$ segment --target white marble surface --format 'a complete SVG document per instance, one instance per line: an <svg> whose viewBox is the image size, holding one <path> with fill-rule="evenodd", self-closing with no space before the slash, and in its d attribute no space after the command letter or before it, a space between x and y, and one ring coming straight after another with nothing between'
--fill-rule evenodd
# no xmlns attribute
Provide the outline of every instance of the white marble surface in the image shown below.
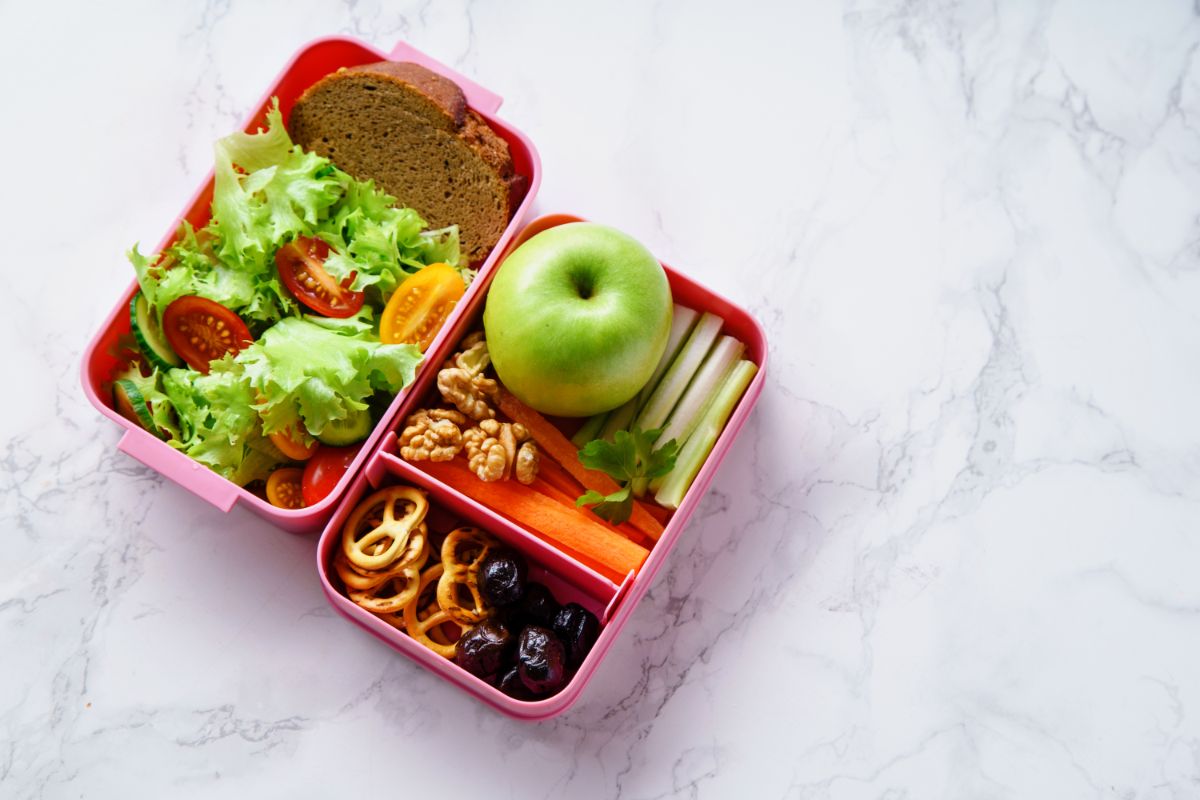
<svg viewBox="0 0 1200 800"><path fill-rule="evenodd" d="M1194 798L1200 795L1200 23L1189 2L907 2L529 5L437 3L0 3L5 304L0 499L0 797L365 797ZM330 612L313 577L313 537L292 537L239 510L228 518L114 450L119 432L86 403L77 380L80 352L131 275L121 253L135 240L155 242L209 166L210 141L233 128L290 54L308 38L347 32L385 48L402 37L507 97L501 114L535 139L546 170L538 210L569 210L628 229L666 259L754 310L772 337L772 371L759 408L686 536L577 708L552 723L531 726L502 718L378 644Z"/></svg>

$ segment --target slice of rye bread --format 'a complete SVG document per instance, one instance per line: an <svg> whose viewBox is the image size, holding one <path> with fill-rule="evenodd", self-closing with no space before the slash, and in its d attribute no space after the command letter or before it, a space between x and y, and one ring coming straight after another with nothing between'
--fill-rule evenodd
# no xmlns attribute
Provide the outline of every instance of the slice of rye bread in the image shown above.
<svg viewBox="0 0 1200 800"><path fill-rule="evenodd" d="M401 204L414 209L434 228L458 224L463 255L472 264L483 261L499 239L528 188L525 177L515 172L507 143L468 105L460 88L453 82L414 63L382 62L338 70L309 87L292 107L288 127L294 142L325 157L359 180L372 179Z"/></svg>

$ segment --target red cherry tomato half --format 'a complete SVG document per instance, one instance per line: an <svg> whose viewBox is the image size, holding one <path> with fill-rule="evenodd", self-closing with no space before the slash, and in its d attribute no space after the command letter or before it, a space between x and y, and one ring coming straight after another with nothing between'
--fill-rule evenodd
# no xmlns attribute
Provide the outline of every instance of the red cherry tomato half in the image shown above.
<svg viewBox="0 0 1200 800"><path fill-rule="evenodd" d="M359 450L359 444L343 447L332 447L320 444L311 458L306 462L301 483L303 500L307 506L315 505L330 494L346 472Z"/></svg>
<svg viewBox="0 0 1200 800"><path fill-rule="evenodd" d="M323 316L341 318L353 316L363 307L364 293L349 290L351 278L347 278L340 286L322 266L329 253L329 246L323 240L299 237L294 241L282 247L276 252L276 266L281 279L290 292L305 306Z"/></svg>
<svg viewBox="0 0 1200 800"><path fill-rule="evenodd" d="M211 360L222 358L226 353L237 353L253 340L247 327L237 314L220 304L206 298L195 296L183 296L170 303L163 313L163 331L172 349L191 367L203 373L208 373Z"/></svg>

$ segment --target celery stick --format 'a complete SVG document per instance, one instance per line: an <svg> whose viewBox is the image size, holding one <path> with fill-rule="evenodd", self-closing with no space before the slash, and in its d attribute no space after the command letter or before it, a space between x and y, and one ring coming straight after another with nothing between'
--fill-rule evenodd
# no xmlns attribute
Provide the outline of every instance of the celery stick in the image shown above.
<svg viewBox="0 0 1200 800"><path fill-rule="evenodd" d="M627 430L637 411L637 398L636 396L611 412L600 431L599 438L612 441L614 434L620 430Z"/></svg>
<svg viewBox="0 0 1200 800"><path fill-rule="evenodd" d="M723 324L723 320L715 315L706 312L696 324L687 340L634 422L633 426L647 431L662 426L710 349Z"/></svg>
<svg viewBox="0 0 1200 800"><path fill-rule="evenodd" d="M637 402L635 413L640 410L649 398L660 380L678 353L685 340L694 328L697 319L700 315L696 310L675 304L673 308L672 323L666 347L650 378L636 396Z"/></svg>
<svg viewBox="0 0 1200 800"><path fill-rule="evenodd" d="M655 496L655 500L664 507L674 509L678 507L711 451L734 409L757 371L757 365L744 359L736 365L727 377L693 433L679 454L674 468L664 479Z"/></svg>
<svg viewBox="0 0 1200 800"><path fill-rule="evenodd" d="M598 437L599 433L609 416L611 412L606 412L592 416L586 420L576 433L572 437L571 441L578 448L582 448L590 441Z"/></svg>
<svg viewBox="0 0 1200 800"><path fill-rule="evenodd" d="M715 398L725 378L741 358L745 348L741 342L730 336L722 336L714 346L679 400L655 446L660 447L673 438L681 448L699 423L706 409Z"/></svg>
<svg viewBox="0 0 1200 800"><path fill-rule="evenodd" d="M627 430L637 412L644 404L657 384L662 375L670 365L683 341L691 331L699 314L693 309L674 304L670 332L665 349L650 378L633 399L612 411L597 415L589 419L572 440L577 446L581 447L593 438L602 438L610 441L617 430ZM589 435L589 439L580 441L575 438Z"/></svg>

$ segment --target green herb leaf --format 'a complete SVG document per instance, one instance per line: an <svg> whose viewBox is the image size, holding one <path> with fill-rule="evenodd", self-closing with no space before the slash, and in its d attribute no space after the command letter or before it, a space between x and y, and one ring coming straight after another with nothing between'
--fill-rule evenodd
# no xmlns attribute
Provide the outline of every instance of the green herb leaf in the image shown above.
<svg viewBox="0 0 1200 800"><path fill-rule="evenodd" d="M633 499L631 487L627 485L618 491L606 496L594 490L590 490L575 501L577 506L592 506L592 511L602 518L614 524L619 524L627 520L631 516Z"/></svg>
<svg viewBox="0 0 1200 800"><path fill-rule="evenodd" d="M577 506L590 506L597 515L615 524L627 521L632 512L634 486L644 488L649 479L667 474L674 466L679 448L675 441L671 440L655 450L654 443L661 433L661 429L645 431L635 428L632 432L616 431L612 442L601 439L590 440L579 452L580 462L586 467L604 472L623 485L621 489L606 496L591 489L576 500Z"/></svg>

